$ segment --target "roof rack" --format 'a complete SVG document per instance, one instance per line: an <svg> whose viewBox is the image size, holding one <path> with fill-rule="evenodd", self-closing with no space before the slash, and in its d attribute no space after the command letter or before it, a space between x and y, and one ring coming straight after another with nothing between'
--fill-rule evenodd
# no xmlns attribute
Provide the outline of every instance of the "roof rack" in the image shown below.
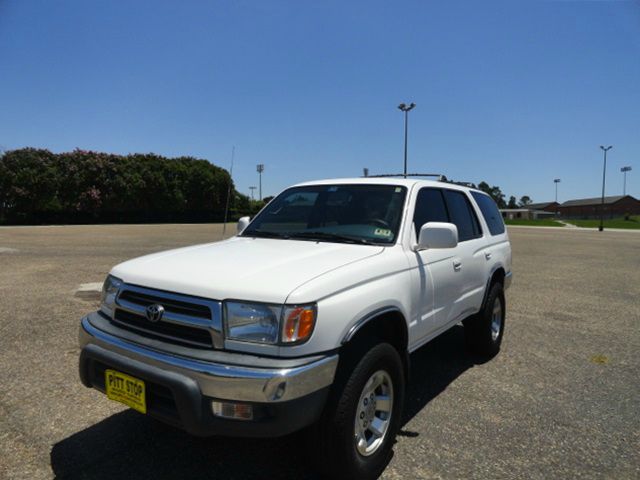
<svg viewBox="0 0 640 480"><path fill-rule="evenodd" d="M478 189L477 185L473 182L469 182L450 180L444 175L442 174L414 173L409 174L385 174L367 175L362 178L373 178L396 177L402 178L413 177L436 177L436 181L453 184L475 189Z"/></svg>
<svg viewBox="0 0 640 480"><path fill-rule="evenodd" d="M440 174L418 173L412 173L410 174L383 174L369 175L365 178L395 177L405 178L410 177L437 177L437 180L440 181L446 182L448 181L445 175Z"/></svg>

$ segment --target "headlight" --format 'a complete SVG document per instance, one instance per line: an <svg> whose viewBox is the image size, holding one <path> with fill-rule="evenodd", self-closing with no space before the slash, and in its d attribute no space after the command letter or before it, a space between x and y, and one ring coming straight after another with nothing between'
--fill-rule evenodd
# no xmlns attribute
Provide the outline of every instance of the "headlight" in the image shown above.
<svg viewBox="0 0 640 480"><path fill-rule="evenodd" d="M315 325L316 309L314 305L304 306L285 306L253 303L235 302L225 302L225 325L226 339L266 344L291 343L297 343L307 340L310 336Z"/></svg>
<svg viewBox="0 0 640 480"><path fill-rule="evenodd" d="M110 316L112 316L115 305L115 300L119 289L123 282L119 279L113 276L108 275L103 285L102 291L101 304L100 308L102 312Z"/></svg>
<svg viewBox="0 0 640 480"><path fill-rule="evenodd" d="M282 307L274 305L232 302L226 302L225 307L226 329L226 336L228 339L260 343L274 344L278 343L279 323Z"/></svg>

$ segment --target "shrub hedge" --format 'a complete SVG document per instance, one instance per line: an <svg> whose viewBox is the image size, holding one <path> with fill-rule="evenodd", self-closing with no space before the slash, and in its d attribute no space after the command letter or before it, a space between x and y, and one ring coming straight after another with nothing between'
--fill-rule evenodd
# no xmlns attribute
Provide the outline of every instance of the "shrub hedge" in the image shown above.
<svg viewBox="0 0 640 480"><path fill-rule="evenodd" d="M228 190L231 185L230 218L236 218L243 214L252 214L261 206L235 191L229 173L206 160L189 157L168 158L153 154L117 155L77 149L71 152L56 154L44 149L24 148L5 152L0 158L0 223L11 224L145 222L214 222L223 220Z"/></svg>

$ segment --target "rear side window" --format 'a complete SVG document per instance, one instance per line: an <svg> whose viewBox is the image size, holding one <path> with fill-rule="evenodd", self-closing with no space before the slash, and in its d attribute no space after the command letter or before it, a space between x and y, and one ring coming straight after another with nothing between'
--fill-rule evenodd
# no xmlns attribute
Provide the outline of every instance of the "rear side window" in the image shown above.
<svg viewBox="0 0 640 480"><path fill-rule="evenodd" d="M487 195L477 192L470 192L477 203L489 228L491 235L498 235L505 232L504 222L497 206L493 199Z"/></svg>
<svg viewBox="0 0 640 480"><path fill-rule="evenodd" d="M467 197L463 192L450 190L445 190L444 193L446 204L449 214L451 223L455 224L458 229L458 237L460 242L480 237L482 235L478 220Z"/></svg>
<svg viewBox="0 0 640 480"><path fill-rule="evenodd" d="M432 188L424 188L419 191L416 201L414 216L414 225L416 233L416 238L419 234L420 229L426 222L449 222L446 208L441 190Z"/></svg>

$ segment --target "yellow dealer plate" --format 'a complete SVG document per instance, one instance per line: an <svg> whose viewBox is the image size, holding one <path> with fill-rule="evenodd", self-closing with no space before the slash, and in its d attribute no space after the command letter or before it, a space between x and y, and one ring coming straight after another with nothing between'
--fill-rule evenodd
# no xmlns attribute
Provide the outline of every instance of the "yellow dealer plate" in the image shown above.
<svg viewBox="0 0 640 480"><path fill-rule="evenodd" d="M107 397L112 400L122 403L142 413L146 414L145 384L143 381L122 373L112 370L107 369L105 372L105 384Z"/></svg>

